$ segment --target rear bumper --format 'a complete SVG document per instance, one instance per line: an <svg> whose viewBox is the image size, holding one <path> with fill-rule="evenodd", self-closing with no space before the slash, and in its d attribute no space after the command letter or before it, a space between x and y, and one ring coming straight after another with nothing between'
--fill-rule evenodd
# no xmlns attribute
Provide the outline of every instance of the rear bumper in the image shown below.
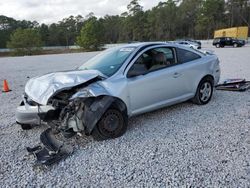
<svg viewBox="0 0 250 188"><path fill-rule="evenodd" d="M23 100L20 105L20 106L17 107L16 112L16 122L19 124L29 124L36 125L40 124L41 118L42 116L46 115L48 111L53 110L55 109L53 107L49 105L45 106L34 106L27 103L25 99L23 99Z"/></svg>

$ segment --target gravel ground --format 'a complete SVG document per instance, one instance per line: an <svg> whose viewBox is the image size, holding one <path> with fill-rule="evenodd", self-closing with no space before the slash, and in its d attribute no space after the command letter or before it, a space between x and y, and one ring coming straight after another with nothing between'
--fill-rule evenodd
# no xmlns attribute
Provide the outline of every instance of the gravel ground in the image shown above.
<svg viewBox="0 0 250 188"><path fill-rule="evenodd" d="M39 135L46 127L37 127L29 131L23 131L15 122L15 109L20 101L26 81L31 77L53 71L71 69L77 66L96 53L79 53L77 54L49 55L28 57L0 58L0 81L8 79L12 92L8 93L0 93L0 187L83 187L195 187L250 187L250 91L241 93L224 91L216 91L211 102L204 106L198 106L188 102L180 104L142 115L130 119L128 130L125 135L117 139L100 142L96 142L90 137L76 138L75 153L70 157L46 170L33 169L34 158L26 154L25 146L33 146L39 143ZM215 51L221 60L222 78L245 78L250 80L250 46L235 49L231 48L216 49L206 44L207 48Z"/></svg>

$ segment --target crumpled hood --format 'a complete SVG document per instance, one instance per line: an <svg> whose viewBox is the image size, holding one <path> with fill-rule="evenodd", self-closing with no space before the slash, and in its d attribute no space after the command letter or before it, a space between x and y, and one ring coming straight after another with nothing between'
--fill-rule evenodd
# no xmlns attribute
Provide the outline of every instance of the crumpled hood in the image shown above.
<svg viewBox="0 0 250 188"><path fill-rule="evenodd" d="M75 71L70 71L51 73L38 77L32 78L28 81L25 87L25 93L34 101L40 104L45 105L46 105L49 99L54 95L60 91L72 88L73 87L82 84L95 78L99 76L104 77L105 77L102 73L96 70L73 70Z"/></svg>

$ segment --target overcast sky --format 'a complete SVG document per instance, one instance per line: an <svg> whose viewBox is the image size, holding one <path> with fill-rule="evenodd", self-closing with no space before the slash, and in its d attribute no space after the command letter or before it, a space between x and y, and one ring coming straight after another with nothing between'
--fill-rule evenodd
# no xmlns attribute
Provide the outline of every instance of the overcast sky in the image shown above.
<svg viewBox="0 0 250 188"><path fill-rule="evenodd" d="M131 0L0 0L0 15L4 15L10 17L21 20L24 19L32 21L35 20L41 23L47 23L47 24L59 21L60 20L71 15L77 15L79 14L84 16L93 11L97 17L103 16L107 14L111 15L115 15L120 14L126 11L127 6ZM141 4L145 10L149 9L158 4L161 0L141 0Z"/></svg>

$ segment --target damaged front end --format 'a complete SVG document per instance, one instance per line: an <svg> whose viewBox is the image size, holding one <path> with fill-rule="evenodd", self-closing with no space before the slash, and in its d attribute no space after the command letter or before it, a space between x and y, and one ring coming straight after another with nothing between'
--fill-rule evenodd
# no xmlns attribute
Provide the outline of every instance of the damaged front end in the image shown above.
<svg viewBox="0 0 250 188"><path fill-rule="evenodd" d="M65 145L65 142L62 142L56 139L54 132L59 133L63 135L65 139L71 138L78 133L83 133L86 135L90 135L99 120L105 112L111 105L115 100L112 96L100 96L96 98L93 97L80 99L80 98L70 101L65 107L61 109L57 120L56 116L52 116L54 117L48 121L50 128L46 130L41 134L40 139L42 145L31 148L27 148L28 152L34 154L37 160L36 164L48 166L60 160L65 158L73 153L73 147Z"/></svg>
<svg viewBox="0 0 250 188"><path fill-rule="evenodd" d="M60 88L53 93L49 92L49 98L48 96L38 97L42 101L39 103L33 100L35 95L32 98L29 94L24 95L22 103L17 109L16 117L17 123L22 125L22 128L26 129L31 128L30 126L34 124L39 125L44 122L48 124L50 128L46 130L41 134L40 139L42 145L27 148L28 152L34 154L37 160L36 164L43 165L50 165L60 160L65 158L73 152L73 148L69 146L65 145L65 143L56 139L55 133L59 133L63 135L65 139L70 138L78 133L81 134L90 135L100 119L107 110L116 100L116 98L112 96L102 87L97 82L104 78L99 76L93 77L91 75L91 79L86 79L87 81L83 83L74 84L71 88L69 86L64 89ZM48 93L47 91L40 91L40 93ZM121 107L121 110L125 111L125 107ZM32 93L34 91L26 93Z"/></svg>
<svg viewBox="0 0 250 188"><path fill-rule="evenodd" d="M23 95L23 99L16 111L16 120L18 124L22 125L23 128L34 125L40 125L42 121L48 122L51 119L58 119L60 111L69 104L69 98L76 93L81 89L93 83L106 78L98 71L88 70L90 71L72 71L53 73L48 74L43 76L30 79L27 83L25 87L25 94Z"/></svg>
<svg viewBox="0 0 250 188"><path fill-rule="evenodd" d="M52 128L56 130L61 132L67 139L73 136L77 133L82 133L83 131L86 135L90 135L93 129L106 110L108 109L115 100L112 96L100 96L96 97L92 96L92 97L81 98L77 98L70 100L68 104L63 107L60 105L55 108L59 111L59 113L54 111L54 115L46 115L47 119L44 119ZM50 118L47 117L50 116Z"/></svg>

